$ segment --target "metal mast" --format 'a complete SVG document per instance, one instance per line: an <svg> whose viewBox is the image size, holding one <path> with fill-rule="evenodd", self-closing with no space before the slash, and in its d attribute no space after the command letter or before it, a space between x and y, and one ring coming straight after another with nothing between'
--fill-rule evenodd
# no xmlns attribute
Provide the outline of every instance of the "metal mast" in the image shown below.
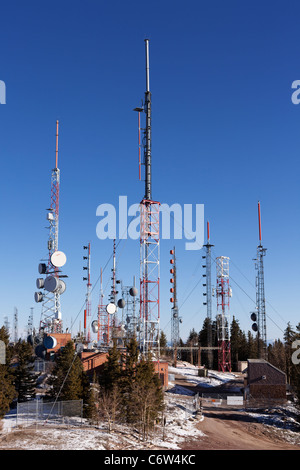
<svg viewBox="0 0 300 470"><path fill-rule="evenodd" d="M102 269L101 267L100 278L100 295L98 307L98 333L97 338L98 342L98 346L108 347L110 340L110 315L106 309L106 305L104 305L104 297L102 283Z"/></svg>
<svg viewBox="0 0 300 470"><path fill-rule="evenodd" d="M89 343L91 339L90 332L91 310L91 288L92 286L90 277L91 257L91 250L90 243L87 244L89 245L82 247L85 249L83 250L88 250L88 252L87 256L83 256L83 259L87 261L87 265L82 268L87 271L87 276L82 279L87 281L86 304L84 323L84 332L87 343Z"/></svg>
<svg viewBox="0 0 300 470"><path fill-rule="evenodd" d="M206 295L206 302L203 303L207 308L208 330L207 346L212 348L212 294L211 271L211 249L214 245L210 244L210 228L209 221L207 221L207 242L204 246L206 249L206 255L202 257L206 260L203 266L206 270L204 277L206 277L206 283L203 284L203 287L206 287L206 292L202 295ZM208 351L208 365L210 369L213 367L213 353L210 348Z"/></svg>
<svg viewBox="0 0 300 470"><path fill-rule="evenodd" d="M231 358L230 335L229 300L231 296L231 289L229 285L229 258L222 256L217 258L216 257L217 277L216 295L217 297L217 324L218 346L218 370L223 372L227 371L231 372Z"/></svg>
<svg viewBox="0 0 300 470"><path fill-rule="evenodd" d="M62 333L62 324L60 300L60 296L65 290L65 283L59 277L59 268L65 264L66 257L62 252L58 252L59 204L60 180L60 171L58 167L58 128L59 122L56 120L56 140L55 163L55 167L52 171L51 176L51 204L47 214L47 219L49 223L48 250L48 264L41 263L39 266L39 273L48 275L45 280L41 278L37 279L37 288L45 288L44 293L36 292L35 297L36 302L43 302L40 326L45 332L52 333Z"/></svg>
<svg viewBox="0 0 300 470"><path fill-rule="evenodd" d="M146 123L143 140L144 158L143 164L139 159L139 170L142 163L145 167L145 194L143 199L140 204L140 319L142 326L141 342L140 347L142 352L146 355L151 351L157 350L159 356L159 336L160 312L159 289L160 278L159 265L159 215L160 203L152 200L151 161L151 98L149 74L149 40L145 39L146 68L146 89L144 107L135 109L139 114L139 157L140 155L140 112L145 112L146 118Z"/></svg>
<svg viewBox="0 0 300 470"><path fill-rule="evenodd" d="M15 306L14 311L14 320L13 324L14 332L14 341L15 345L17 343L19 338L18 337L18 310Z"/></svg>
<svg viewBox="0 0 300 470"><path fill-rule="evenodd" d="M177 298L177 275L176 264L175 247L169 252L172 257L170 260L170 264L173 265L169 272L173 275L170 280L172 286L170 289L172 296L170 299L170 301L173 305L171 309L171 344L174 349L178 347L180 339L179 326L182 320L179 316L179 312Z"/></svg>
<svg viewBox="0 0 300 470"><path fill-rule="evenodd" d="M259 244L257 247L257 258L255 266L257 271L256 282L256 297L257 319L257 334L258 356L260 358L267 359L267 349L266 326L266 318L265 299L264 276L264 267L263 258L266 253L266 248L264 248L262 244L261 223L261 219L260 202L258 202L258 212L259 234Z"/></svg>

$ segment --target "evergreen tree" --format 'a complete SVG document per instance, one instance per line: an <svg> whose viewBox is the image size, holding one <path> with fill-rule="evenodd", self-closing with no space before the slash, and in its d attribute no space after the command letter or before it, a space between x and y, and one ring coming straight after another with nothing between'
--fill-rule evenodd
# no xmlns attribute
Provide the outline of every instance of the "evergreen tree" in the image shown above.
<svg viewBox="0 0 300 470"><path fill-rule="evenodd" d="M291 358L292 354L292 344L296 336L296 334L293 330L291 325L289 321L286 328L284 331L284 336L283 336L285 347L286 370L287 377L287 381L290 385L291 382L292 374L292 368L293 366Z"/></svg>
<svg viewBox="0 0 300 470"><path fill-rule="evenodd" d="M154 366L150 356L146 359L142 358L137 365L136 370L136 374L132 386L130 396L131 399L128 405L130 412L131 421L140 427L140 432L143 439L147 438L148 434L159 414L164 408L162 388L158 374L155 373Z"/></svg>
<svg viewBox="0 0 300 470"><path fill-rule="evenodd" d="M14 384L18 397L18 402L23 402L31 400L35 398L36 394L36 381L37 377L34 373L34 357L32 348L30 344L24 341L19 340L19 341L15 346L15 358L17 362L16 366L13 370Z"/></svg>
<svg viewBox="0 0 300 470"><path fill-rule="evenodd" d="M165 354L166 351L165 350L167 346L167 337L165 333L161 330L160 337L160 348L161 354Z"/></svg>
<svg viewBox="0 0 300 470"><path fill-rule="evenodd" d="M284 372L286 372L286 362L285 351L285 347L281 340L279 339L274 341L274 343L269 345L268 348L268 361L273 365L279 369Z"/></svg>
<svg viewBox="0 0 300 470"><path fill-rule="evenodd" d="M15 388L13 384L13 378L10 366L10 359L11 355L8 347L9 341L9 335L5 327L0 327L0 340L4 342L6 346L6 364L0 364L0 419L7 413L14 398L16 398L16 393Z"/></svg>
<svg viewBox="0 0 300 470"><path fill-rule="evenodd" d="M252 334L251 331L248 331L247 336L247 359L256 359L257 357L257 343Z"/></svg>
<svg viewBox="0 0 300 470"><path fill-rule="evenodd" d="M52 374L48 382L51 387L48 396L53 399L59 396L59 400L75 400L82 399L84 395L86 383L87 383L81 360L76 354L73 341L69 341L59 354L56 360L56 364L52 372Z"/></svg>
<svg viewBox="0 0 300 470"><path fill-rule="evenodd" d="M109 351L107 360L104 365L103 371L99 378L99 382L101 386L106 390L104 391L109 391L113 389L114 385L118 385L121 378L120 354L116 346L115 341L113 347Z"/></svg>

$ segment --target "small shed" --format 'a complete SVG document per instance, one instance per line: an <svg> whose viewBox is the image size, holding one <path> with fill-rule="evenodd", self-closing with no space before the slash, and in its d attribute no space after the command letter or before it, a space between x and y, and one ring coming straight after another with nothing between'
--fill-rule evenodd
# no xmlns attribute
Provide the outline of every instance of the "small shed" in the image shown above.
<svg viewBox="0 0 300 470"><path fill-rule="evenodd" d="M265 399L286 400L286 374L274 366L264 359L247 359L247 373L246 382L247 390L250 396L255 399Z"/></svg>

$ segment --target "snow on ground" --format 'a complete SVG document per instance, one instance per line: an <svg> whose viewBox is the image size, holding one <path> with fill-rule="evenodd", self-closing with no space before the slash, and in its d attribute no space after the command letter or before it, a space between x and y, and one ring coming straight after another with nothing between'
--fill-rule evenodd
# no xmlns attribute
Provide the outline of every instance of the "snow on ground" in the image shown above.
<svg viewBox="0 0 300 470"><path fill-rule="evenodd" d="M182 375L187 382L191 382L193 384L201 384L201 386L214 387L225 383L234 379L235 375L234 373L224 372L219 372L211 370L208 370L208 377L199 377L198 372L199 368L187 362L179 361L177 368L170 366L168 370L170 374Z"/></svg>
<svg viewBox="0 0 300 470"><path fill-rule="evenodd" d="M202 418L195 415L194 401L192 397L185 394L172 393L168 392L165 396L165 426L158 424L155 431L151 435L147 442L139 441L138 433L124 425L116 425L114 432L109 433L106 424L102 423L98 426L88 426L86 420L73 420L69 422L70 426L62 426L50 424L32 422L32 426L28 429L29 420L22 422L21 417L16 423L16 410L11 410L0 423L0 429L2 423L2 431L0 430L0 449L16 449L24 448L32 450L42 450L46 449L53 450L113 450L122 449L134 450L151 448L156 449L175 450L180 448L180 444L184 443L186 439L200 439L204 434L195 427Z"/></svg>
<svg viewBox="0 0 300 470"><path fill-rule="evenodd" d="M18 421L19 427L16 427L16 410L11 410L0 423L0 449L63 450L122 450L157 449L174 450L179 449L186 440L197 439L201 440L204 434L196 428L201 419L205 419L205 409L204 418L195 414L194 392L177 384L171 379L169 383L169 387L165 394L165 426L158 424L154 433L152 433L147 442L139 441L138 433L124 425L116 425L114 432L109 433L106 424L101 422L99 426L89 426L86 420L77 419L64 426L41 422L36 426L27 427L28 421L22 423L20 417ZM299 443L299 433L294 432L297 415L294 405L288 405L284 407L263 411L249 410L249 414L267 426L275 427L284 433L283 438L290 443ZM231 373L223 373L215 371L208 371L208 377L198 377L198 367L184 362L178 362L178 368L169 367L169 375L182 375L186 381L208 387L214 387L234 379L235 375Z"/></svg>

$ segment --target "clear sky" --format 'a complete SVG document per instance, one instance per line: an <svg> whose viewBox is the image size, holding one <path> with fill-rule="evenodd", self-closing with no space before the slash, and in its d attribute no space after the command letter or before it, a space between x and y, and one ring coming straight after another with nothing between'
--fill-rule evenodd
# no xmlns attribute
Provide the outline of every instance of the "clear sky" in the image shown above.
<svg viewBox="0 0 300 470"><path fill-rule="evenodd" d="M138 180L137 115L131 110L141 104L145 90L144 38L150 38L150 83L152 95L152 127L153 199L170 204L204 204L205 219L210 221L214 256L229 256L232 292L231 311L245 331L251 328L250 312L255 308L255 272L253 260L258 242L257 201L261 201L263 245L268 249L265 260L265 284L267 304L267 339L281 338L288 321L294 326L300 321L298 303L299 205L300 107L292 103L292 81L300 79L300 5L298 1L259 1L219 0L210 2L199 0L127 1L79 0L26 1L17 0L1 6L1 54L0 79L6 84L6 105L0 105L1 211L0 324L7 315L12 326L14 307L18 307L20 335L26 327L31 307L34 307L34 324L38 326L42 306L34 302L38 264L47 254L46 208L50 206L50 178L55 159L55 125L59 119L59 165L61 177L59 248L67 254L67 289L61 298L64 326L69 328L74 321L73 334L83 320L81 309L85 299L86 287L83 281L83 245L91 242L92 252L93 316L98 303L100 268L105 266L103 284L109 294L111 264L106 265L112 253L113 241L100 241L96 234L98 204L109 203L117 206L119 195L127 195L129 205L140 202L144 194L144 184ZM178 302L182 319L181 336L185 340L191 328L201 329L206 313L203 303L202 260L203 250L185 251L185 240L172 239L161 242L161 327L170 337L169 250L176 245L178 278ZM129 286L134 276L139 279L139 241L120 241L117 252L118 277Z"/></svg>

